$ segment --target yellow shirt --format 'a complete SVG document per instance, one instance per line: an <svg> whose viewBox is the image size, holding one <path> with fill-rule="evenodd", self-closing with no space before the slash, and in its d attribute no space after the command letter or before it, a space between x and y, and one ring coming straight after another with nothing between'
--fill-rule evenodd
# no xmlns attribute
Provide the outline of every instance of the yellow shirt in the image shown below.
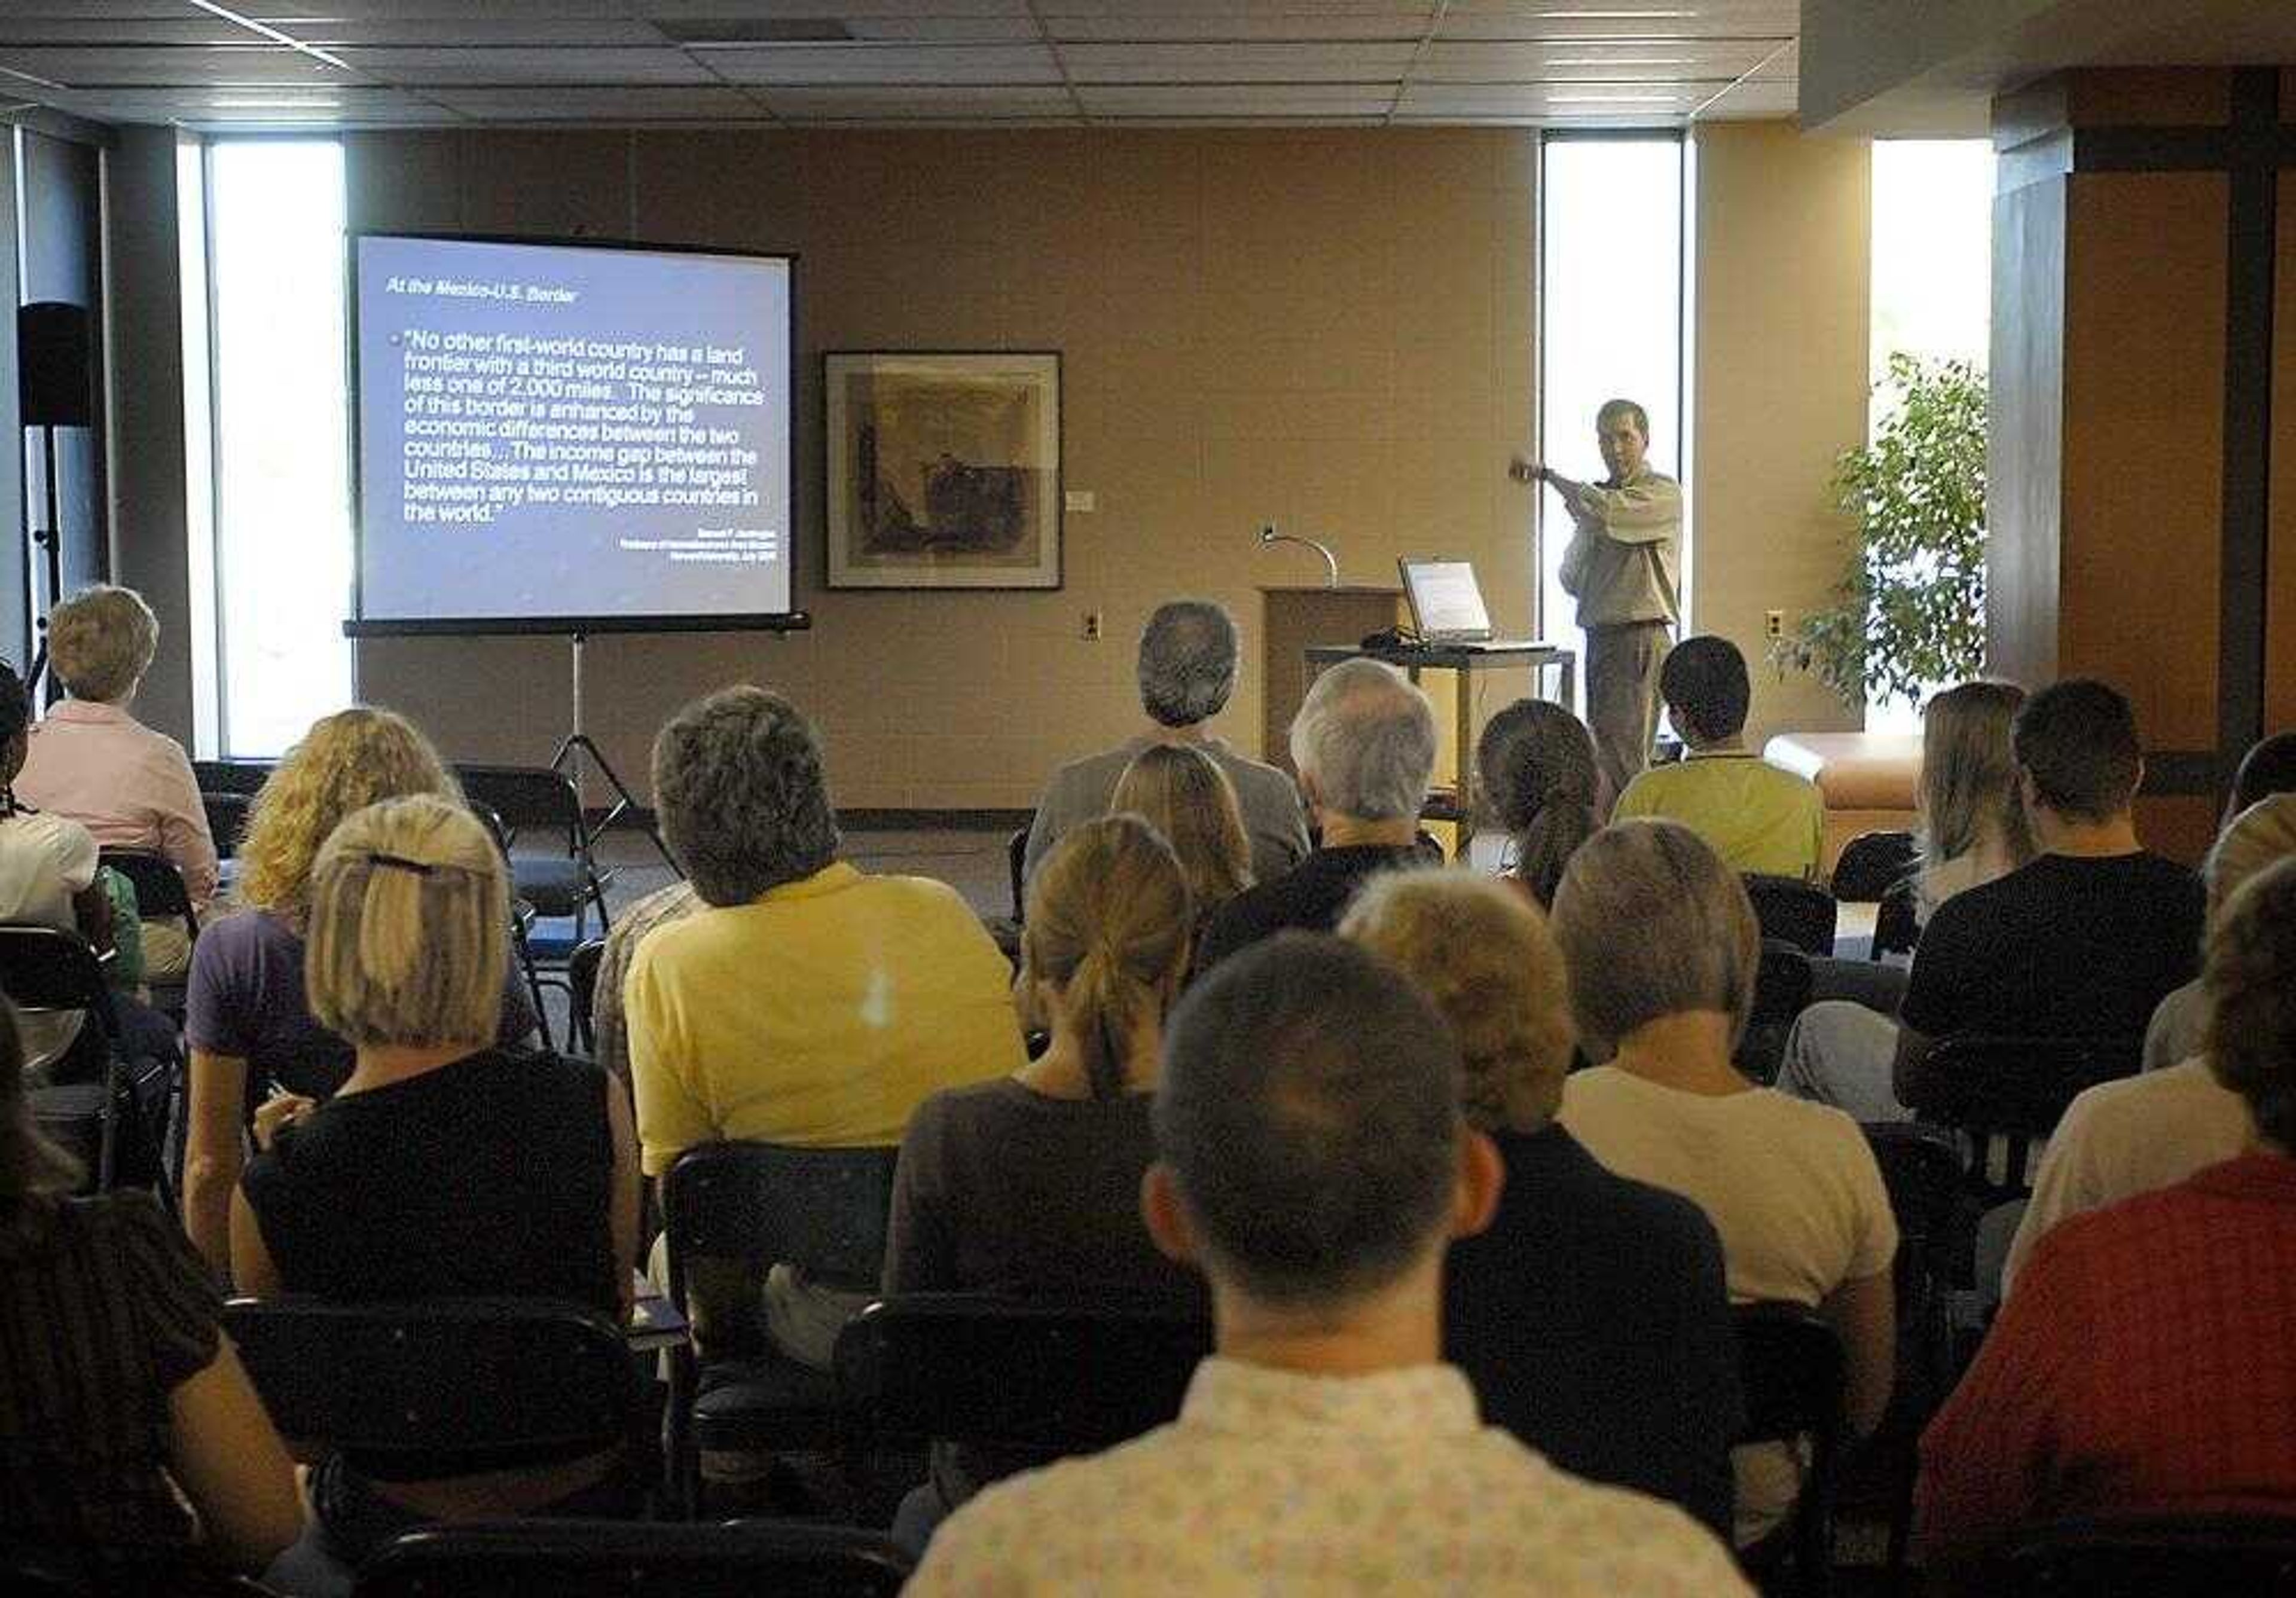
<svg viewBox="0 0 2296 1598"><path fill-rule="evenodd" d="M1022 1039L1011 996L1012 970L972 912L945 883L904 876L871 876L839 862L805 880L779 886L749 905L705 910L649 932L635 953L623 991L644 1170L660 1176L688 1146L720 1138L819 1146L898 1145L914 1106L936 1090L1005 1075L1024 1063Z"/></svg>
<svg viewBox="0 0 2296 1598"><path fill-rule="evenodd" d="M1734 870L1808 880L1816 877L1821 856L1824 803L1815 783L1797 774L1768 765L1750 751L1725 750L1691 755L1679 763L1652 767L1633 779L1618 803L1614 818L1661 817L1679 822L1699 833Z"/></svg>

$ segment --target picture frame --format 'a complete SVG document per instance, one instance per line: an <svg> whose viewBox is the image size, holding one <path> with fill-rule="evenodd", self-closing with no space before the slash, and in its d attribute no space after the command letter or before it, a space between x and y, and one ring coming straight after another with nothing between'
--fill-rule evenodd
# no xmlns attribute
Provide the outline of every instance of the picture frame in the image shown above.
<svg viewBox="0 0 2296 1598"><path fill-rule="evenodd" d="M826 585L831 589L1054 590L1063 586L1061 390L1059 351L830 351L824 355Z"/></svg>

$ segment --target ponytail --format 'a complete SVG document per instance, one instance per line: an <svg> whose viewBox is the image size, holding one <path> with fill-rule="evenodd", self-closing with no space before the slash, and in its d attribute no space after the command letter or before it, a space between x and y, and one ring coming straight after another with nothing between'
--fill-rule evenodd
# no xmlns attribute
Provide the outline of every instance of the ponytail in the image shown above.
<svg viewBox="0 0 2296 1598"><path fill-rule="evenodd" d="M1591 798L1576 792L1552 797L1541 806L1514 841L1515 857L1513 874L1526 885L1541 907L1551 906L1556 889L1572 856L1599 828Z"/></svg>
<svg viewBox="0 0 2296 1598"><path fill-rule="evenodd" d="M1035 877L1023 924L1021 987L1053 999L1061 1022L1074 1031L1093 1097L1110 1100L1126 1092L1141 1071L1128 1056L1133 1040L1144 1022L1160 1018L1177 989L1177 974L1185 962L1192 923L1191 899L1179 862L1164 839L1137 815L1108 816L1071 831L1046 858Z"/></svg>

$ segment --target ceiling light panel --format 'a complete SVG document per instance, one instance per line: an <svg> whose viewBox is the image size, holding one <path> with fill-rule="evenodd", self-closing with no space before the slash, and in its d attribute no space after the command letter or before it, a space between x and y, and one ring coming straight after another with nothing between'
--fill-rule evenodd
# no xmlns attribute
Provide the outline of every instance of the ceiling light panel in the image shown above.
<svg viewBox="0 0 2296 1598"><path fill-rule="evenodd" d="M824 45L710 51L703 53L710 68L728 81L755 84L1058 84L1061 71L1050 50L1042 46L934 46Z"/></svg>
<svg viewBox="0 0 2296 1598"><path fill-rule="evenodd" d="M1127 83L1283 81L1287 82L1399 80L1409 67L1417 48L1414 42L1355 44L1080 45L1063 46L1062 58L1073 81Z"/></svg>

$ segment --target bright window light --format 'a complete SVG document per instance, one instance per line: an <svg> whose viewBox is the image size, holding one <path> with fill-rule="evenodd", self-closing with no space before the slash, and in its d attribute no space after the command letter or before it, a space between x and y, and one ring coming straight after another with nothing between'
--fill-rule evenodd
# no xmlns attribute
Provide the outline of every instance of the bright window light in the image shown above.
<svg viewBox="0 0 2296 1598"><path fill-rule="evenodd" d="M345 193L342 147L335 140L220 141L211 147L209 181L216 443L217 604L224 754L235 757L275 757L299 738L315 718L347 706L353 698L352 651L340 627L348 611L352 569L343 250Z"/></svg>

